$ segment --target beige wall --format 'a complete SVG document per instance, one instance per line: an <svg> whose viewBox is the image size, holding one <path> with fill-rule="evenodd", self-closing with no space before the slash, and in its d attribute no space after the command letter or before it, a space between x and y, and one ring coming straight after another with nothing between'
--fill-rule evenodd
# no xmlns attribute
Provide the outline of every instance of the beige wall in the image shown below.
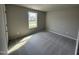
<svg viewBox="0 0 79 59"><path fill-rule="evenodd" d="M70 38L76 39L77 37L78 30L79 26L79 8L65 8L67 9L62 9L54 11L48 12L47 13L47 18L46 22L47 26L46 24L47 28L48 31L57 33L61 35L63 35Z"/></svg>
<svg viewBox="0 0 79 59"><path fill-rule="evenodd" d="M7 17L8 25L9 39L15 39L29 34L40 31L41 30L45 29L45 23L44 25L45 19L45 12L38 11L30 9L23 7L12 5L6 5ZM38 14L38 28L36 29L30 29L32 30L28 29L28 13L27 15L28 11L31 11L39 13Z"/></svg>

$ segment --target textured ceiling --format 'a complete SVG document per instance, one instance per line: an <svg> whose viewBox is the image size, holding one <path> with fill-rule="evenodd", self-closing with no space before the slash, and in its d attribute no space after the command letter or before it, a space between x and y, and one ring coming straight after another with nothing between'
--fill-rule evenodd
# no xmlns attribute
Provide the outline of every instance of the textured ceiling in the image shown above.
<svg viewBox="0 0 79 59"><path fill-rule="evenodd" d="M50 11L54 10L63 9L69 8L78 7L79 5L74 5L70 4L72 5L65 4L67 5L63 4L19 4L19 6L27 7L30 8L42 11Z"/></svg>

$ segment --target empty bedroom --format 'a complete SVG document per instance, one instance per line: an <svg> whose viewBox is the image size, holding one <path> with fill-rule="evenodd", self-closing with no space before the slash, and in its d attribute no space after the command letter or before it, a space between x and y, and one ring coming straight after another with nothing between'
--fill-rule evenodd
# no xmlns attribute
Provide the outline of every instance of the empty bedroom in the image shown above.
<svg viewBox="0 0 79 59"><path fill-rule="evenodd" d="M7 4L5 5L6 15L7 25L7 29L8 35L7 33L8 39L8 55L73 55L77 54L77 53L76 49L77 51L78 46L76 46L77 42L79 25L79 5L67 4Z"/></svg>

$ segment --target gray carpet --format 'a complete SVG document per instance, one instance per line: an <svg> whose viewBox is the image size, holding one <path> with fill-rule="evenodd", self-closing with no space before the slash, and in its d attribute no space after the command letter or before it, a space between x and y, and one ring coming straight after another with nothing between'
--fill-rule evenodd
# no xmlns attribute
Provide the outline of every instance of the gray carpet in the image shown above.
<svg viewBox="0 0 79 59"><path fill-rule="evenodd" d="M74 55L75 51L75 49L76 41L72 39L67 38L53 33L47 32L39 32L41 33L37 33L33 35L32 36L27 43L17 50L9 54L16 55ZM20 43L22 43L21 41Z"/></svg>

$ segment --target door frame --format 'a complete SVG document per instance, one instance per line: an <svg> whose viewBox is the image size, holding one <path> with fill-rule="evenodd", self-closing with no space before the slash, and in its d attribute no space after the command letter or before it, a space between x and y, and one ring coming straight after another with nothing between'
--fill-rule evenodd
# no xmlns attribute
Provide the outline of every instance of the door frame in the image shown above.
<svg viewBox="0 0 79 59"><path fill-rule="evenodd" d="M0 51L1 49L0 54L3 55L7 55L8 47L8 33L6 33L7 29L7 25L6 27L7 22L6 17L5 8L5 4L0 4L0 14L1 16L0 20L1 24L0 27L1 25L0 29L1 27L0 32L1 30L0 36L1 34L0 42L1 43L0 46L1 44L0 49L1 47Z"/></svg>

